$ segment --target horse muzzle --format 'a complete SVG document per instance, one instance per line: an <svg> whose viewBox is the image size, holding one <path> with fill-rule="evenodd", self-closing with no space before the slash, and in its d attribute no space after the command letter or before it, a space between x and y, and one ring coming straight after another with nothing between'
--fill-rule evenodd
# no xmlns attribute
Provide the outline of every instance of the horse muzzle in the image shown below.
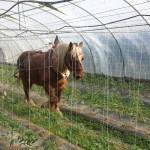
<svg viewBox="0 0 150 150"><path fill-rule="evenodd" d="M77 71L73 72L73 77L77 80L81 79L84 75L84 74L83 70L79 70L81 71Z"/></svg>

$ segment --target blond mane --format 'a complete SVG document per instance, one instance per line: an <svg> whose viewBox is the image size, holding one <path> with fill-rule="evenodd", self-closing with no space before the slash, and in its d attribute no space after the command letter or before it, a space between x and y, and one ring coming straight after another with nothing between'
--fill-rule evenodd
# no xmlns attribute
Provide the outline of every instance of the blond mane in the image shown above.
<svg viewBox="0 0 150 150"><path fill-rule="evenodd" d="M68 48L69 44L65 43L61 43L59 44L54 48L52 50L51 63L53 67L62 72L66 69L67 69L64 64L64 58L68 50Z"/></svg>

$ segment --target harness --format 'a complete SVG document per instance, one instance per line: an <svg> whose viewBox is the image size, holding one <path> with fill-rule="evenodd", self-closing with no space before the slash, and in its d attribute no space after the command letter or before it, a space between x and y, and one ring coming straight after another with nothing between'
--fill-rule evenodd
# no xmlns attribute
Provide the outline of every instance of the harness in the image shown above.
<svg viewBox="0 0 150 150"><path fill-rule="evenodd" d="M70 71L68 69L66 73L63 73L57 70L52 66L49 66L49 70L51 67L59 76L60 77L64 78L68 78L70 74Z"/></svg>

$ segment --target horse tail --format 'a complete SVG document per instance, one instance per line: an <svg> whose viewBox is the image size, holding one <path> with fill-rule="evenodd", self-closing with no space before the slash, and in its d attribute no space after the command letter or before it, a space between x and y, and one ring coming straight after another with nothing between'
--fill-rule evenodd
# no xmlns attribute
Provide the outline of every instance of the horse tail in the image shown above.
<svg viewBox="0 0 150 150"><path fill-rule="evenodd" d="M17 80L18 83L20 81L20 77L19 70L17 68L14 72L14 76Z"/></svg>

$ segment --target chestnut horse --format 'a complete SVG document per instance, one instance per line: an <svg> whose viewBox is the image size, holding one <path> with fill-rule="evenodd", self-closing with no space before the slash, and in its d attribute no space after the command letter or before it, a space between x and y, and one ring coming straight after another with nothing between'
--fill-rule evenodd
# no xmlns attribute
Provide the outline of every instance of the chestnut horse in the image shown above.
<svg viewBox="0 0 150 150"><path fill-rule="evenodd" d="M23 87L25 95L25 102L34 106L36 106L34 102L30 99L29 92L33 84L36 84L43 87L45 91L49 98L47 102L42 105L44 107L49 108L53 111L61 114L60 109L59 111L59 106L61 95L62 92L66 86L67 80L68 75L69 77L70 71L73 72L73 75L75 79L79 79L83 77L84 76L84 72L82 62L84 56L82 50L83 45L82 41L80 44L70 42L69 44L64 43L60 43L57 36L54 43L54 44L51 50L49 50L46 52L26 51L22 53L19 57L17 61L17 70L14 74L15 77L22 80ZM18 76L16 76L16 75L18 71Z"/></svg>

